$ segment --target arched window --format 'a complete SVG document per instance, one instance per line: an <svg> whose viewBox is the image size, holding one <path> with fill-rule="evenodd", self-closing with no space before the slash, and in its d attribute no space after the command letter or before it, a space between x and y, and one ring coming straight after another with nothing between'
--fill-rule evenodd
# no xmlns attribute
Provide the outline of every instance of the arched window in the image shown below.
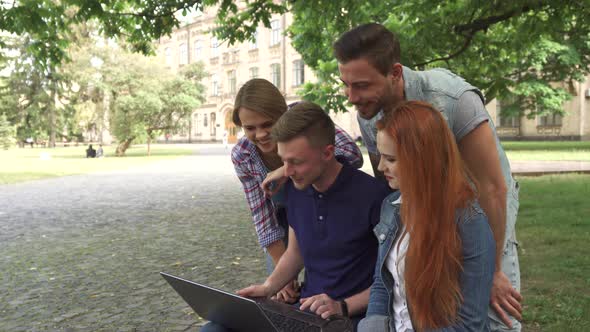
<svg viewBox="0 0 590 332"><path fill-rule="evenodd" d="M179 46L179 63L180 65L184 65L188 64L188 48L187 44L183 43L182 42Z"/></svg>

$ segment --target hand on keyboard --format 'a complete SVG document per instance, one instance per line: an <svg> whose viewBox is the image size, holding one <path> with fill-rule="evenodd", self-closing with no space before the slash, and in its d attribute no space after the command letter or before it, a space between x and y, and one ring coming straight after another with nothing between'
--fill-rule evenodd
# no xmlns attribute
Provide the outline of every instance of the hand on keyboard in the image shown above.
<svg viewBox="0 0 590 332"><path fill-rule="evenodd" d="M281 290L274 296L273 295L272 299L277 301L291 304L296 302L300 296L300 286L298 280L294 280L290 282Z"/></svg>
<svg viewBox="0 0 590 332"><path fill-rule="evenodd" d="M302 298L300 301L301 303L300 310L308 310L315 313L325 319L333 315L342 315L342 310L341 305L339 302L332 299L325 293L306 298Z"/></svg>

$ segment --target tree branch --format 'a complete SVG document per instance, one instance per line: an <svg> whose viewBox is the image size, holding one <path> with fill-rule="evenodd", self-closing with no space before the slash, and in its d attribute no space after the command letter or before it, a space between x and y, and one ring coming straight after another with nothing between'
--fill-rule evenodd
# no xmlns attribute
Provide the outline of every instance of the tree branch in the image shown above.
<svg viewBox="0 0 590 332"><path fill-rule="evenodd" d="M452 58L456 57L462 53L466 50L467 50L472 41L475 34L475 32L474 31L471 35L467 36L466 37L465 41L461 48L455 52L447 56L433 59L422 63L414 64L415 67L421 67L429 64L434 62L451 60Z"/></svg>
<svg viewBox="0 0 590 332"><path fill-rule="evenodd" d="M539 8L546 4L542 1L538 1L537 3L524 5L523 7L509 11L499 15L491 16L470 21L470 23L460 25L456 25L453 29L454 32L465 37L465 43L455 52L443 57L437 58L413 65L416 67L424 66L434 62L451 60L466 51L471 43L476 33L483 30L487 30L490 26L517 16L522 14Z"/></svg>
<svg viewBox="0 0 590 332"><path fill-rule="evenodd" d="M497 23L504 21L522 14L539 8L546 4L542 1L538 1L537 3L524 5L523 7L515 9L499 15L491 16L475 20L470 22L466 24L458 25L453 28L454 32L463 35L468 34L466 35L471 35L477 32L483 30L487 30L491 26Z"/></svg>
<svg viewBox="0 0 590 332"><path fill-rule="evenodd" d="M153 19L173 16L172 15L176 12L183 9L189 9L193 6L198 4L202 4L202 0L192 0L177 7L173 7L166 11L159 14L149 14L156 11L155 10L147 9L138 13L122 12L109 12L109 14L117 16L127 16L144 17L149 19Z"/></svg>

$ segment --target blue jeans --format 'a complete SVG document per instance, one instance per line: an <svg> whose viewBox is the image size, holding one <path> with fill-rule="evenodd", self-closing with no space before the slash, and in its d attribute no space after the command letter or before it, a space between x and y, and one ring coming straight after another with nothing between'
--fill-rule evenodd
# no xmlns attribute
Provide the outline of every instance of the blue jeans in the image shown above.
<svg viewBox="0 0 590 332"><path fill-rule="evenodd" d="M513 186L509 190L510 193L507 200L507 204L506 237L502 260L502 270L510 280L514 288L519 292L521 291L519 262L517 249L518 245L516 238L515 225L519 207L519 185L517 181L513 179ZM490 330L493 332L520 332L522 328L521 323L513 317L509 315L512 324L512 328L508 328L497 315L494 309L490 307L488 311L488 315L490 324Z"/></svg>

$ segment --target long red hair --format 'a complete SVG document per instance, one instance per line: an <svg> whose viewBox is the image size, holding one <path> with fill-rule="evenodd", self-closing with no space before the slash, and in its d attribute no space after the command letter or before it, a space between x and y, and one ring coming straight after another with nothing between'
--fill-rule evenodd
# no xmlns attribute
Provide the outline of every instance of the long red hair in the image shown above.
<svg viewBox="0 0 590 332"><path fill-rule="evenodd" d="M399 104L394 110L387 112L377 125L391 137L396 147L400 189L403 199L401 215L405 230L403 236L410 236L409 246L406 254L404 275L406 293L414 326L419 330L439 328L453 324L458 318L458 310L463 298L460 290L459 279L462 268L462 246L456 222L456 209L464 207L476 196L475 184L462 160L454 137L441 113L427 103L412 101Z"/></svg>

